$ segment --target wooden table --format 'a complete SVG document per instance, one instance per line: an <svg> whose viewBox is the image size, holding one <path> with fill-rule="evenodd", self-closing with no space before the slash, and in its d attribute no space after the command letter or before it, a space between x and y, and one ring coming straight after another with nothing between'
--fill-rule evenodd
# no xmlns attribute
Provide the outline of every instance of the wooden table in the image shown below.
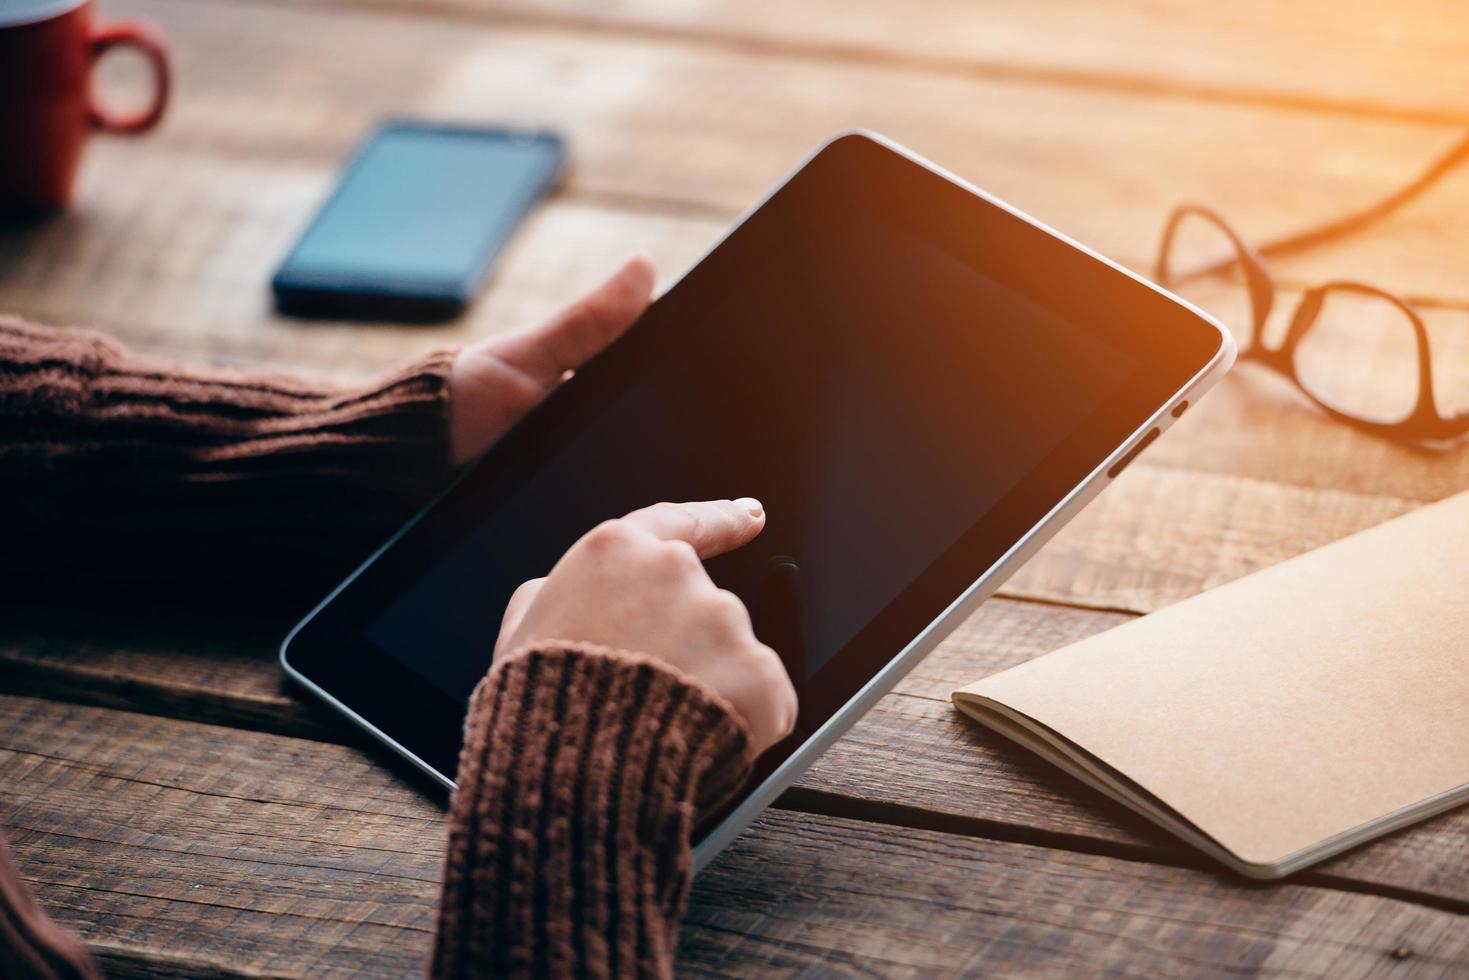
<svg viewBox="0 0 1469 980"><path fill-rule="evenodd" d="M352 378L549 312L640 247L673 274L810 147L835 130L860 124L881 130L1127 263L1145 269L1168 206L1188 198L1215 204L1257 239L1346 210L1403 180L1454 138L1469 109L1469 18L1451 0L1197 4L1135 0L684 2L677 0L115 0L104 12L145 16L166 28L178 56L178 96L161 131L141 141L94 141L73 213L38 228L0 233L0 308L47 321L103 324L142 349ZM1117 806L956 716L945 700L953 687L1469 486L1469 449L1432 454L1396 448L1326 421L1283 385L1246 367L1227 380L887 698L698 880L682 935L681 970L689 975L882 974L1469 976L1469 811L1453 812L1268 887L1240 881ZM157 609L5 609L0 633L0 823L44 905L84 934L116 974L179 977L414 975L430 943L444 825L442 806L316 705L282 684L273 649L289 620L262 594L214 609L162 599ZM392 113L556 126L575 154L569 183L519 234L482 301L460 323L434 329L297 324L270 314L267 277L354 143L376 118ZM1469 367L1469 172L1370 232L1279 266L1287 296L1329 275L1370 279L1422 300L1450 376Z"/></svg>

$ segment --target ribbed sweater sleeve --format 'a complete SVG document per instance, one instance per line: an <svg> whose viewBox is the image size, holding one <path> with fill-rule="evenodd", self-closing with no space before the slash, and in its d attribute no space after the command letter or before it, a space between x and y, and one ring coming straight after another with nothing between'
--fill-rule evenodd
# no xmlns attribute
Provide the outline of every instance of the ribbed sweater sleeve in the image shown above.
<svg viewBox="0 0 1469 980"><path fill-rule="evenodd" d="M7 514L0 536L0 590L48 590L63 582L70 593L79 585L148 586L155 583L211 587L223 582L247 583L258 591L320 592L346 572L429 498L448 476L447 409L450 353L436 354L377 384L353 388L189 368L135 355L89 331L48 329L0 316L0 512Z"/></svg>
<svg viewBox="0 0 1469 980"><path fill-rule="evenodd" d="M706 686L646 657L582 645L556 644L505 658L473 694L454 798L440 918L430 975L441 980L528 975L671 976L677 929L692 878L691 835L696 822L748 778L751 760L746 729L731 708Z"/></svg>

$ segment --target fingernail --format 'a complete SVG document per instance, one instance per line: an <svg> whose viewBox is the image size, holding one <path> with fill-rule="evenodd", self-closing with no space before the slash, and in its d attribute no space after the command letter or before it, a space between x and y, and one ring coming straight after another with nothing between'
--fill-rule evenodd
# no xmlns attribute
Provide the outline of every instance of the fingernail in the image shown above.
<svg viewBox="0 0 1469 980"><path fill-rule="evenodd" d="M763 507L759 500L749 497L743 497L732 501L736 506L744 510L752 517L758 518L763 515Z"/></svg>

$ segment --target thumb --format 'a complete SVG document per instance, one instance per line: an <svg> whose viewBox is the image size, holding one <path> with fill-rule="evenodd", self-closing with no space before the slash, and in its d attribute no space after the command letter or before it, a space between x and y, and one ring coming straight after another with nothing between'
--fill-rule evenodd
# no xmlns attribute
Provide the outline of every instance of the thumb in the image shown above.
<svg viewBox="0 0 1469 980"><path fill-rule="evenodd" d="M494 355L547 390L559 383L567 371L576 369L619 337L649 306L656 275L653 263L647 257L639 255L630 259L613 275L589 293L539 326L506 335L493 341Z"/></svg>
<svg viewBox="0 0 1469 980"><path fill-rule="evenodd" d="M680 540L692 545L701 559L707 559L736 549L754 539L765 526L765 512L759 501L747 497L731 500L679 503L661 503L633 512L625 517L625 521L650 533L662 540Z"/></svg>

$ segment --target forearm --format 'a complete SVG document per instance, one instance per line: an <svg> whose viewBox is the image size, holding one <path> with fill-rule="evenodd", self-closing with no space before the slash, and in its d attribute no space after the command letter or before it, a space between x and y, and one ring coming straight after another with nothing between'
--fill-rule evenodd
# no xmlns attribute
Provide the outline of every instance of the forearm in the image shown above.
<svg viewBox="0 0 1469 980"><path fill-rule="evenodd" d="M0 317L0 514L0 581L19 588L64 578L67 583L234 580L297 590L321 588L361 558L429 497L448 475L447 384L450 355L433 355L380 384L353 389L192 369L134 355L90 331L52 330Z"/></svg>
<svg viewBox="0 0 1469 980"><path fill-rule="evenodd" d="M506 658L476 690L471 706L452 813L439 931L431 972L436 979L518 975L669 976L692 870L690 840L696 820L729 795L749 774L747 731L732 710L709 689L647 658L593 648L556 648Z"/></svg>

